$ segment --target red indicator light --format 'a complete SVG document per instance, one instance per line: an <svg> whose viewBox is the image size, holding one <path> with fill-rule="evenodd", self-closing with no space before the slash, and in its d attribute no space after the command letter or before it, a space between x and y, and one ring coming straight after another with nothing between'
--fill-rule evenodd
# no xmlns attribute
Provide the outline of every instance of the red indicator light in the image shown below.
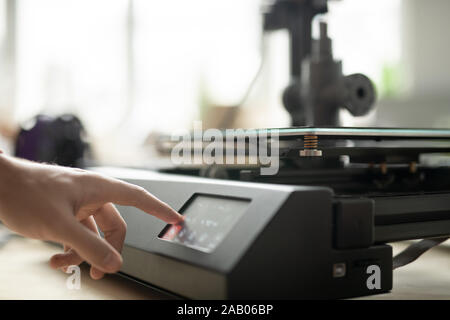
<svg viewBox="0 0 450 320"><path fill-rule="evenodd" d="M173 240L180 231L182 228L182 226L178 224L179 225L171 225L164 235L163 234L162 239L167 240Z"/></svg>

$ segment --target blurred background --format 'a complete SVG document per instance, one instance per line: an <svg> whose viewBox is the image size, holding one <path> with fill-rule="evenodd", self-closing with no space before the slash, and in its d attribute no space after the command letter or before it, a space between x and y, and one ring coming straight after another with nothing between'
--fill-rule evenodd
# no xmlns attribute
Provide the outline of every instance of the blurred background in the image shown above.
<svg viewBox="0 0 450 320"><path fill-rule="evenodd" d="M289 80L289 53L287 32L282 30L262 36L261 0L175 0L169 1L125 0L0 0L0 148L13 154L18 130L37 114L56 116L69 113L76 115L83 124L95 158L106 164L139 165L152 155L147 147L158 135L191 128L194 120L203 120L206 127L283 127L289 125L289 117L282 105L281 94ZM343 110L344 126L450 127L450 39L447 34L450 29L450 0L344 0L329 2L329 13L316 19L326 19L336 58L343 60L344 74L360 72L370 77L376 86L378 98L376 110L362 118L354 119ZM312 34L319 34L316 22Z"/></svg>

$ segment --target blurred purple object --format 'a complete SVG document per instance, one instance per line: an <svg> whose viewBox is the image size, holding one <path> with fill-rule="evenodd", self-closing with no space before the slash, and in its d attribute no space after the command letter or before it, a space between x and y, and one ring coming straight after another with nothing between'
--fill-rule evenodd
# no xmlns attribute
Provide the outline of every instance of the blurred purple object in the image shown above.
<svg viewBox="0 0 450 320"><path fill-rule="evenodd" d="M45 115L38 115L23 126L16 141L15 154L18 157L30 160L41 162L53 163L65 166L78 167L83 167L85 153L88 149L88 145L85 140L85 131L80 120L75 116L70 114L66 114L55 118Z"/></svg>

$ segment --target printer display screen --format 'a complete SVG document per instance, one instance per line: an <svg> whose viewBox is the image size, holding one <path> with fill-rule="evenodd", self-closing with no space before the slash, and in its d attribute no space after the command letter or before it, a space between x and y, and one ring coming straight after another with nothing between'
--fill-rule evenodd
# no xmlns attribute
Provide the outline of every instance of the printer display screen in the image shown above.
<svg viewBox="0 0 450 320"><path fill-rule="evenodd" d="M169 225L163 230L159 236L161 239L177 243L199 250L206 252L212 252L231 230L248 207L250 200L204 195L195 195L189 202L182 212L186 220L181 224L173 225Z"/></svg>

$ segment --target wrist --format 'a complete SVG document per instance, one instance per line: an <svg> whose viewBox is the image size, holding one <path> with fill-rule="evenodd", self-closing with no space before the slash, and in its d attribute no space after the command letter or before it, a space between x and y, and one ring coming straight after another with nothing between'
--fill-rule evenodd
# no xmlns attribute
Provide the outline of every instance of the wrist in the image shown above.
<svg viewBox="0 0 450 320"><path fill-rule="evenodd" d="M0 152L0 175L2 174L4 169L6 166L8 161L7 157L2 151L1 149Z"/></svg>
<svg viewBox="0 0 450 320"><path fill-rule="evenodd" d="M19 161L15 158L11 156L4 154L0 154L0 199L5 199L4 197L11 197L11 192L15 193L20 192L20 188L17 188L17 182L23 182L25 176L23 171L19 165Z"/></svg>
<svg viewBox="0 0 450 320"><path fill-rule="evenodd" d="M14 162L13 158L1 152L0 157L0 186L3 186L7 184L13 174L13 176L16 174L14 168Z"/></svg>

